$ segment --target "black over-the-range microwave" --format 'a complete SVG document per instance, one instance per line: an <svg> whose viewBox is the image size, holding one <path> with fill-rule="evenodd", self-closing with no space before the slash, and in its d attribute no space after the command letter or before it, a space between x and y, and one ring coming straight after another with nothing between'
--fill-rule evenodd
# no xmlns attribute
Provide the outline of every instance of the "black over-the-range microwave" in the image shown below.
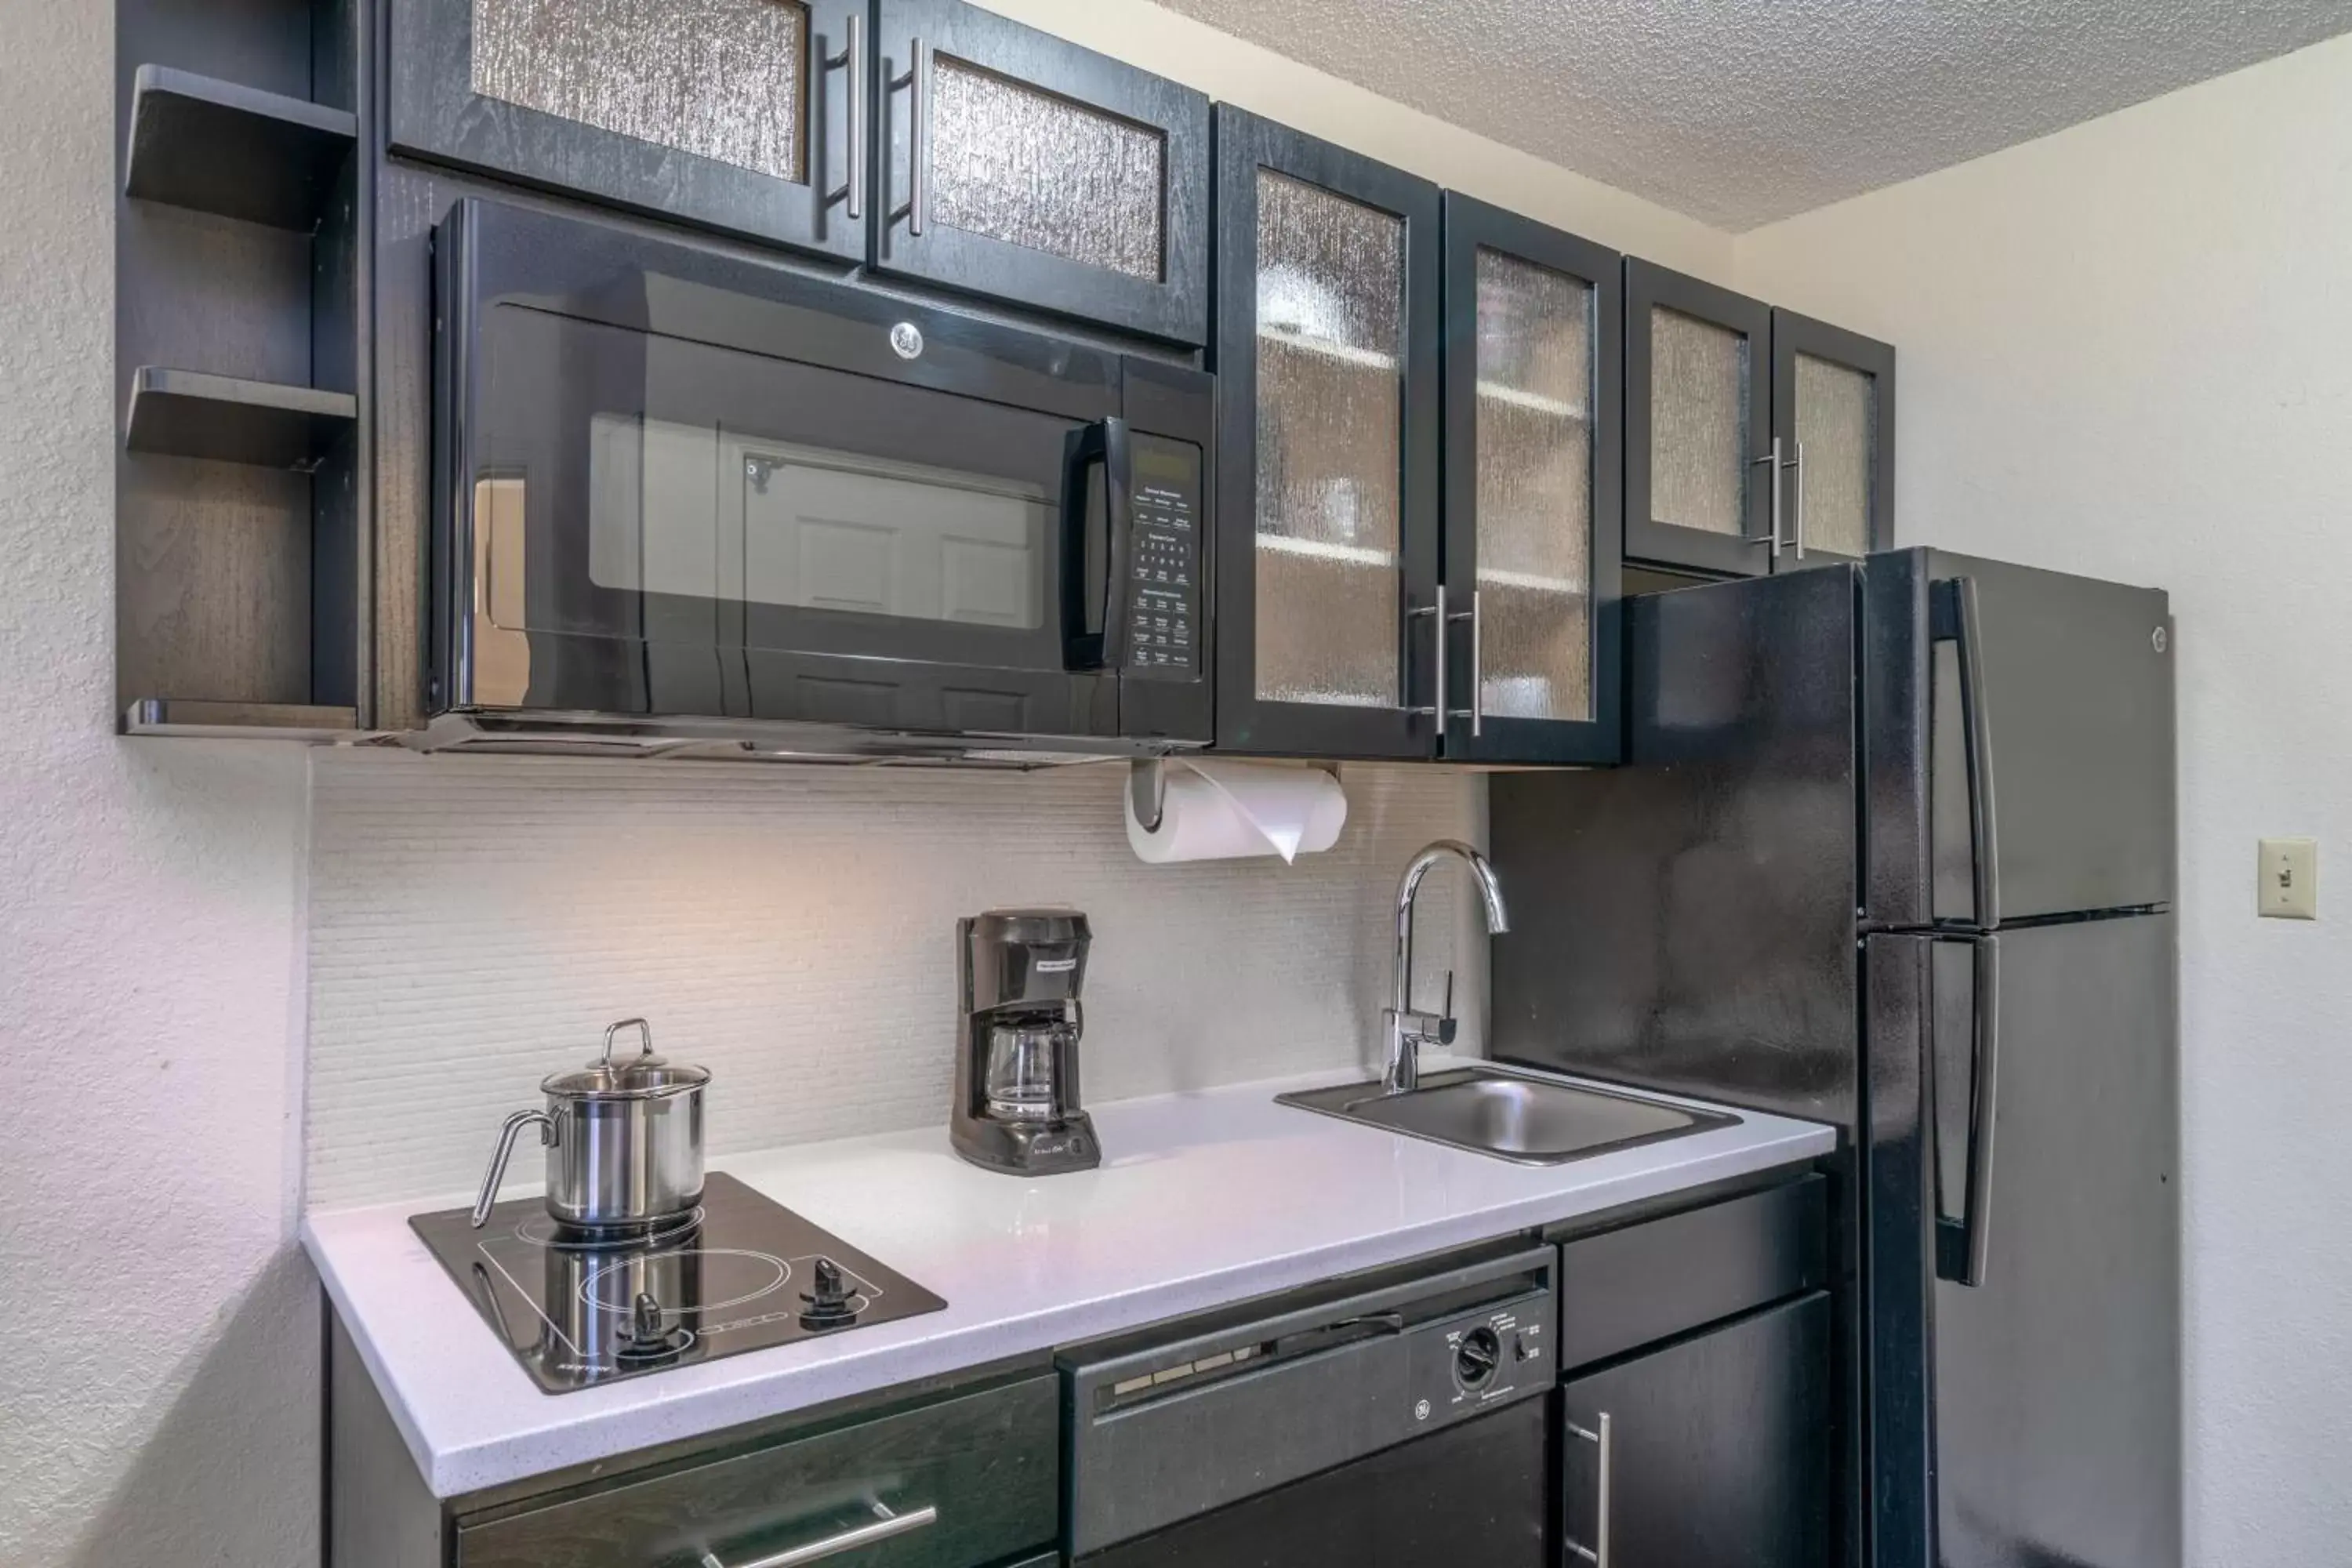
<svg viewBox="0 0 2352 1568"><path fill-rule="evenodd" d="M469 198L436 231L429 746L813 756L897 755L1005 762L1165 752L1213 739L1213 379L1204 374L578 218Z"/></svg>

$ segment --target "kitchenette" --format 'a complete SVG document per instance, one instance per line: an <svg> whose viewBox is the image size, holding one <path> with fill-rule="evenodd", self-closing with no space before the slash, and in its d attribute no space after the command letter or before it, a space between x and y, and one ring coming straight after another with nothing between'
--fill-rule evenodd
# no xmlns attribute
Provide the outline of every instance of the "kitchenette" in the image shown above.
<svg viewBox="0 0 2352 1568"><path fill-rule="evenodd" d="M319 1553L329 1568L2179 1568L2184 1558L2175 620L2164 589L1987 559L1895 510L1897 346L1653 258L1388 162L1380 151L961 0L119 0L114 714L126 749L284 751L304 758L290 1224L317 1302Z"/></svg>

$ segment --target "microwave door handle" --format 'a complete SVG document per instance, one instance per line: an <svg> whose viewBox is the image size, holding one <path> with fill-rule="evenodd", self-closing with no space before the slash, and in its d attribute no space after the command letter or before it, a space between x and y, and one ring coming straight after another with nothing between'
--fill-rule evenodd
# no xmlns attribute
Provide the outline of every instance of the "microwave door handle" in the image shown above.
<svg viewBox="0 0 2352 1568"><path fill-rule="evenodd" d="M1066 668L1078 670L1117 668L1126 638L1126 595L1121 592L1131 572L1131 446L1126 421L1111 416L1071 433L1066 451L1063 501L1065 648ZM1105 469L1105 545L1099 582L1087 578L1087 542L1089 470L1098 463Z"/></svg>
<svg viewBox="0 0 2352 1568"><path fill-rule="evenodd" d="M1102 668L1116 668L1124 665L1128 646L1128 619L1132 595L1129 588L1133 559L1133 476L1131 442L1128 422L1115 416L1103 420L1107 544L1101 620L1103 629Z"/></svg>

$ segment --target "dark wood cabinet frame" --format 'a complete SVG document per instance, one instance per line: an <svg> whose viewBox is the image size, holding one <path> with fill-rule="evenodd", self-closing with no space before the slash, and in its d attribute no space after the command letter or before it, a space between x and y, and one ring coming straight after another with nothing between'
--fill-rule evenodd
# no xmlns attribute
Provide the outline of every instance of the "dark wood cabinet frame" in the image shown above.
<svg viewBox="0 0 2352 1568"><path fill-rule="evenodd" d="M866 0L801 0L807 13L806 90L811 105L803 184L790 181L478 94L472 88L472 0L389 0L389 134L390 150L708 228L764 240L848 262L866 257L866 221L848 218L850 73L868 68L867 60L845 59L849 18L866 15Z"/></svg>
<svg viewBox="0 0 2352 1568"><path fill-rule="evenodd" d="M1771 312L1771 426L1790 463L1796 462L1798 398L1795 387L1796 359L1800 353L1850 368L1872 377L1875 402L1866 550L1876 552L1894 548L1895 375L1894 346L1791 310L1775 308ZM1808 548L1802 563L1784 559L1783 566L1852 561L1854 556ZM1788 505L1801 507L1801 468L1789 472Z"/></svg>
<svg viewBox="0 0 2352 1568"><path fill-rule="evenodd" d="M1442 273L1442 192L1426 180L1222 104L1215 114L1217 260L1214 283L1217 328L1211 363L1218 377L1218 746L1238 753L1423 759L1435 755L1437 732L1429 717L1408 710L1432 702L1434 646L1429 616L1409 612L1434 606L1439 567ZM1258 697L1256 668L1256 282L1257 175L1263 167L1403 219L1404 353L1401 401L1401 580L1396 618L1403 707L1351 707L1265 700Z"/></svg>
<svg viewBox="0 0 2352 1568"><path fill-rule="evenodd" d="M879 270L1193 347L1208 336L1210 100L1198 91L958 0L879 0L873 121L880 151L875 181L873 265ZM927 67L941 53L1019 84L1156 132L1163 147L1161 275L1155 279L1139 278L929 220L919 237L911 232L908 135L919 109L926 117L920 140L929 157L929 81L917 91L909 66Z"/></svg>
<svg viewBox="0 0 2352 1568"><path fill-rule="evenodd" d="M1589 627L1591 717L1581 721L1486 717L1477 736L1470 719L1455 714L1446 723L1442 752L1446 760L1612 765L1622 758L1622 646L1618 618L1623 510L1623 447L1622 257L1614 250L1450 191L1444 196L1445 273L1444 565L1451 612L1471 608L1478 580L1477 255L1483 248L1516 258L1584 282L1592 289L1591 379L1587 393L1591 447ZM1479 679L1469 623L1449 627L1455 667ZM1470 701L1465 695L1449 704L1459 710Z"/></svg>
<svg viewBox="0 0 2352 1568"><path fill-rule="evenodd" d="M1629 258L1624 266L1625 556L1629 559L1682 567L1721 575L1755 576L1769 573L1770 485L1779 476L1762 471L1773 425L1770 308L1762 302L1641 259ZM1743 533L1736 536L1660 522L1654 512L1654 477L1651 466L1654 355L1651 324L1654 309L1662 307L1737 331L1748 339L1747 386L1749 410Z"/></svg>

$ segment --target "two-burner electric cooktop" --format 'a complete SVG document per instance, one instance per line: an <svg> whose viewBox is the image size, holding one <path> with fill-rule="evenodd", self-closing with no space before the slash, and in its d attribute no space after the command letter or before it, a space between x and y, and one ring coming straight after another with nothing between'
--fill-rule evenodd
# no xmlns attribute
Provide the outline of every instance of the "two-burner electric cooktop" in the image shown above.
<svg viewBox="0 0 2352 1568"><path fill-rule="evenodd" d="M410 1223L542 1389L558 1393L745 1352L831 1335L940 1310L945 1301L723 1173L709 1177L700 1207L676 1222L621 1242L562 1231L535 1197L499 1204L483 1228L475 1229L465 1208L414 1216Z"/></svg>

